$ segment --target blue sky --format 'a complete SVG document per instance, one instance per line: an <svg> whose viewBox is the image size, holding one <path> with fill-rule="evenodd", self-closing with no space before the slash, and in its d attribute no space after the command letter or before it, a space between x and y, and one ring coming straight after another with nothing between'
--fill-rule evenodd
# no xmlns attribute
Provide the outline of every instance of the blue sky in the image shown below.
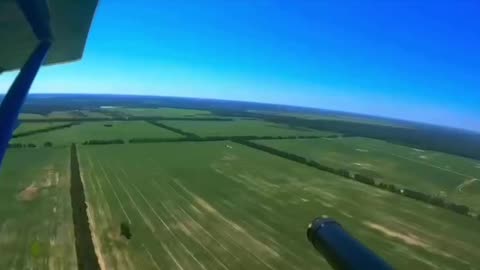
<svg viewBox="0 0 480 270"><path fill-rule="evenodd" d="M112 93L202 97L288 104L355 112L428 122L476 130L480 130L480 52L480 18L477 13L480 8L480 2L474 0L446 1L292 1L270 0L214 1L104 0L100 2L82 61L66 65L47 67L41 70L31 91L38 93ZM5 91L16 73L8 73L0 76L0 90Z"/></svg>

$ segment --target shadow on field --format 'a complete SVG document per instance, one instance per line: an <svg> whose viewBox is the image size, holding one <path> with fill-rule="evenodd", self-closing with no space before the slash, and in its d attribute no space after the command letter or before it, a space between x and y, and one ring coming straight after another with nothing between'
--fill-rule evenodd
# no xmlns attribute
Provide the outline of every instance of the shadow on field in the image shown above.
<svg viewBox="0 0 480 270"><path fill-rule="evenodd" d="M70 190L75 239L75 244L78 267L79 270L100 270L98 259L95 252L87 214L87 206L85 200L84 188L81 179L77 154L77 150L75 144L71 144L71 186Z"/></svg>

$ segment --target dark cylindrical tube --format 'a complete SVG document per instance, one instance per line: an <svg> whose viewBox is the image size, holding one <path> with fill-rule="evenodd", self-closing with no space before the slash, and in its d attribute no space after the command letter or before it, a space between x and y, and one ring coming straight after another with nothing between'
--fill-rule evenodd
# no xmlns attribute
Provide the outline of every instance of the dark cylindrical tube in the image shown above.
<svg viewBox="0 0 480 270"><path fill-rule="evenodd" d="M331 266L336 270L377 269L375 270L393 269L392 267L353 237L346 231L333 219L316 218L309 226L307 232L307 236L309 240L317 250L323 254Z"/></svg>

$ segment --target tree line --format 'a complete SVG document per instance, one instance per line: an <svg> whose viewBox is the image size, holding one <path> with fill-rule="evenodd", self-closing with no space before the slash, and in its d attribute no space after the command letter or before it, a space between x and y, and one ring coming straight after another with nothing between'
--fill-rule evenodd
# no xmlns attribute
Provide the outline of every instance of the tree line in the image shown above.
<svg viewBox="0 0 480 270"><path fill-rule="evenodd" d="M10 148L37 148L38 146L37 144L31 143L9 143L8 146ZM44 145L42 146L47 147L53 147L53 143L51 142L46 142L42 144Z"/></svg>
<svg viewBox="0 0 480 270"><path fill-rule="evenodd" d="M124 144L125 142L125 141L121 139L117 139L101 140L94 139L92 140L88 140L83 142L82 144L85 145L99 145L116 144Z"/></svg>
<svg viewBox="0 0 480 270"><path fill-rule="evenodd" d="M13 138L17 138L31 135L36 134L43 133L66 128L70 128L72 126L76 124L74 123L69 123L67 124L59 125L35 130L18 133L15 134L11 137Z"/></svg>
<svg viewBox="0 0 480 270"><path fill-rule="evenodd" d="M71 172L70 191L71 203L73 222L75 241L75 248L77 257L78 269L90 269L95 270L100 269L94 247L87 212L87 208L83 184L81 178L79 160L78 162L77 150L75 144L72 144L70 150L70 168Z"/></svg>
<svg viewBox="0 0 480 270"><path fill-rule="evenodd" d="M232 121L235 119L229 118L224 118L214 117L204 118L174 117L170 117L148 116L137 116L121 115L113 114L113 116L99 117L94 118L84 117L79 118L65 117L54 117L42 119L25 119L20 121L25 122L31 123L54 122L87 122L85 121L92 122L117 121L159 121L163 120L180 121L219 121L221 122Z"/></svg>
<svg viewBox="0 0 480 270"><path fill-rule="evenodd" d="M166 129L181 135L185 136L189 138L199 138L199 136L195 134L188 132L182 130L177 128L173 127L160 123L152 121L147 121L147 123Z"/></svg>
<svg viewBox="0 0 480 270"><path fill-rule="evenodd" d="M237 143L263 151L275 155L318 169L330 173L352 180L378 188L394 193L432 205L446 209L462 215L473 217L476 215L471 213L471 209L467 206L449 202L440 197L405 188L399 187L393 184L388 184L378 181L372 177L363 175L358 173L354 173L342 168L333 168L294 154L286 152L250 141L248 140L232 140ZM480 221L480 214L476 216Z"/></svg>
<svg viewBox="0 0 480 270"><path fill-rule="evenodd" d="M249 140L268 140L291 139L309 139L322 138L322 136L214 136L200 137L189 137L167 138L143 138L121 139L108 139L104 140L98 139L87 140L81 143L83 145L104 145L115 144L138 143L150 143L173 142L194 142L217 141L222 141ZM39 146L33 143L13 143L9 144L9 148L35 148ZM42 144L45 147L52 147L54 143L50 142L46 142Z"/></svg>

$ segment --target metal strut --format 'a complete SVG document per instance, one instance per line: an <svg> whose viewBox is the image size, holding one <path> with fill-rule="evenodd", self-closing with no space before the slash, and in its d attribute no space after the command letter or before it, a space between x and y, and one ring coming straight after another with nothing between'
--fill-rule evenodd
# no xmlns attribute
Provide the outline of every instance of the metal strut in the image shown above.
<svg viewBox="0 0 480 270"><path fill-rule="evenodd" d="M39 43L29 57L22 68L4 98L0 106L0 167L8 146L9 141L17 124L19 113L28 93L32 83L51 46L52 35L48 5L46 0L16 0L17 4L28 22Z"/></svg>
<svg viewBox="0 0 480 270"><path fill-rule="evenodd" d="M21 107L25 100L31 85L51 46L50 41L44 41L39 43L26 62L15 79L8 92L5 96L0 106L0 167L5 153L7 149L9 141L13 133Z"/></svg>

